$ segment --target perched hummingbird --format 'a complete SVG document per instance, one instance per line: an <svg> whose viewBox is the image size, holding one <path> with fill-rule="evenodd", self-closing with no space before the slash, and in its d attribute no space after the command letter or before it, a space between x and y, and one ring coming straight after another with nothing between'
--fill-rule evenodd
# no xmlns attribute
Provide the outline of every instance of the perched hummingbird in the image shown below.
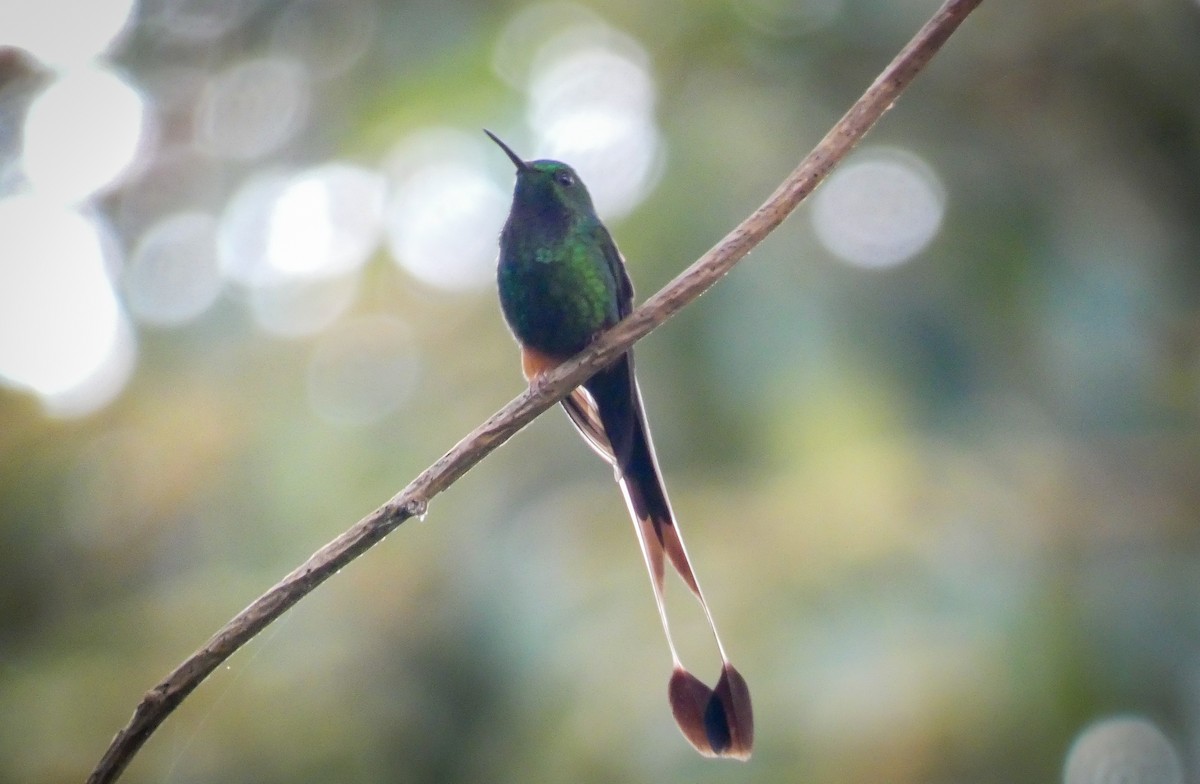
<svg viewBox="0 0 1200 784"><path fill-rule="evenodd" d="M571 421L592 449L612 465L634 523L674 665L667 694L675 718L686 739L703 755L748 759L754 735L751 701L746 681L730 663L690 563L661 478L634 373L633 354L631 350L578 387L562 403ZM502 312L521 349L523 372L530 382L586 347L597 335L631 313L634 291L622 255L597 215L586 187L571 167L555 160L524 161L493 133L484 130L515 164L517 179L510 213L500 236L498 284ZM722 661L722 672L714 690L684 669L672 639L664 602L664 559L669 561L702 606Z"/></svg>

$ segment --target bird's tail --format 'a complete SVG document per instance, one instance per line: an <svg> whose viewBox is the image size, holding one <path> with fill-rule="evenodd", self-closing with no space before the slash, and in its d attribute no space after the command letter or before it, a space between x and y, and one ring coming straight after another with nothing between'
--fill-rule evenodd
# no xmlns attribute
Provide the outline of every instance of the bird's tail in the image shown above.
<svg viewBox="0 0 1200 784"><path fill-rule="evenodd" d="M634 523L674 665L668 691L673 714L683 734L702 755L748 759L753 744L753 717L748 685L729 660L689 558L661 478L632 365L632 356L628 353L613 365L600 372L563 402L568 414L589 445L616 468L617 478ZM722 662L722 672L714 690L684 669L671 635L664 598L665 564L668 560L700 603L710 627Z"/></svg>

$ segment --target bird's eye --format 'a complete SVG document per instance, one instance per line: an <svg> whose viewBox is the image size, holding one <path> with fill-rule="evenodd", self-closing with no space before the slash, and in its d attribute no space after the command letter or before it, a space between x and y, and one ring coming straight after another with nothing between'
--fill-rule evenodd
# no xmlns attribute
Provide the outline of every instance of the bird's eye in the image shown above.
<svg viewBox="0 0 1200 784"><path fill-rule="evenodd" d="M569 187L575 183L575 178L570 171L562 170L555 174L555 180L561 185Z"/></svg>

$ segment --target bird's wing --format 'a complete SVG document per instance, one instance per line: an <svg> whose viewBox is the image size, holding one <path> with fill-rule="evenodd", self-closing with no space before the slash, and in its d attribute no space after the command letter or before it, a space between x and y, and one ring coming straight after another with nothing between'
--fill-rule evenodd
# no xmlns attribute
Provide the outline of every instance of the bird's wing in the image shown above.
<svg viewBox="0 0 1200 784"><path fill-rule="evenodd" d="M596 226L597 235L596 240L602 251L605 264L614 282L617 308L617 315L618 319L624 318L632 312L634 297L634 287L628 273L624 259L608 231L601 223Z"/></svg>

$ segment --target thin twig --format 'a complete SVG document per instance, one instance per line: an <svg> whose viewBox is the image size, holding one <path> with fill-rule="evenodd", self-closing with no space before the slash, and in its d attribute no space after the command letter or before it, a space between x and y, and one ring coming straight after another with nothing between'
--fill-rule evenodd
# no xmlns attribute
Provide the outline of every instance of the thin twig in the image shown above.
<svg viewBox="0 0 1200 784"><path fill-rule="evenodd" d="M322 548L220 629L199 649L142 698L129 723L117 735L87 780L88 784L114 782L157 727L223 661L311 591L411 517L423 515L430 500L444 490L505 441L579 385L713 285L784 220L881 117L963 21L983 0L947 0L859 99L761 207L676 278L578 356L555 369L484 422L389 501Z"/></svg>

